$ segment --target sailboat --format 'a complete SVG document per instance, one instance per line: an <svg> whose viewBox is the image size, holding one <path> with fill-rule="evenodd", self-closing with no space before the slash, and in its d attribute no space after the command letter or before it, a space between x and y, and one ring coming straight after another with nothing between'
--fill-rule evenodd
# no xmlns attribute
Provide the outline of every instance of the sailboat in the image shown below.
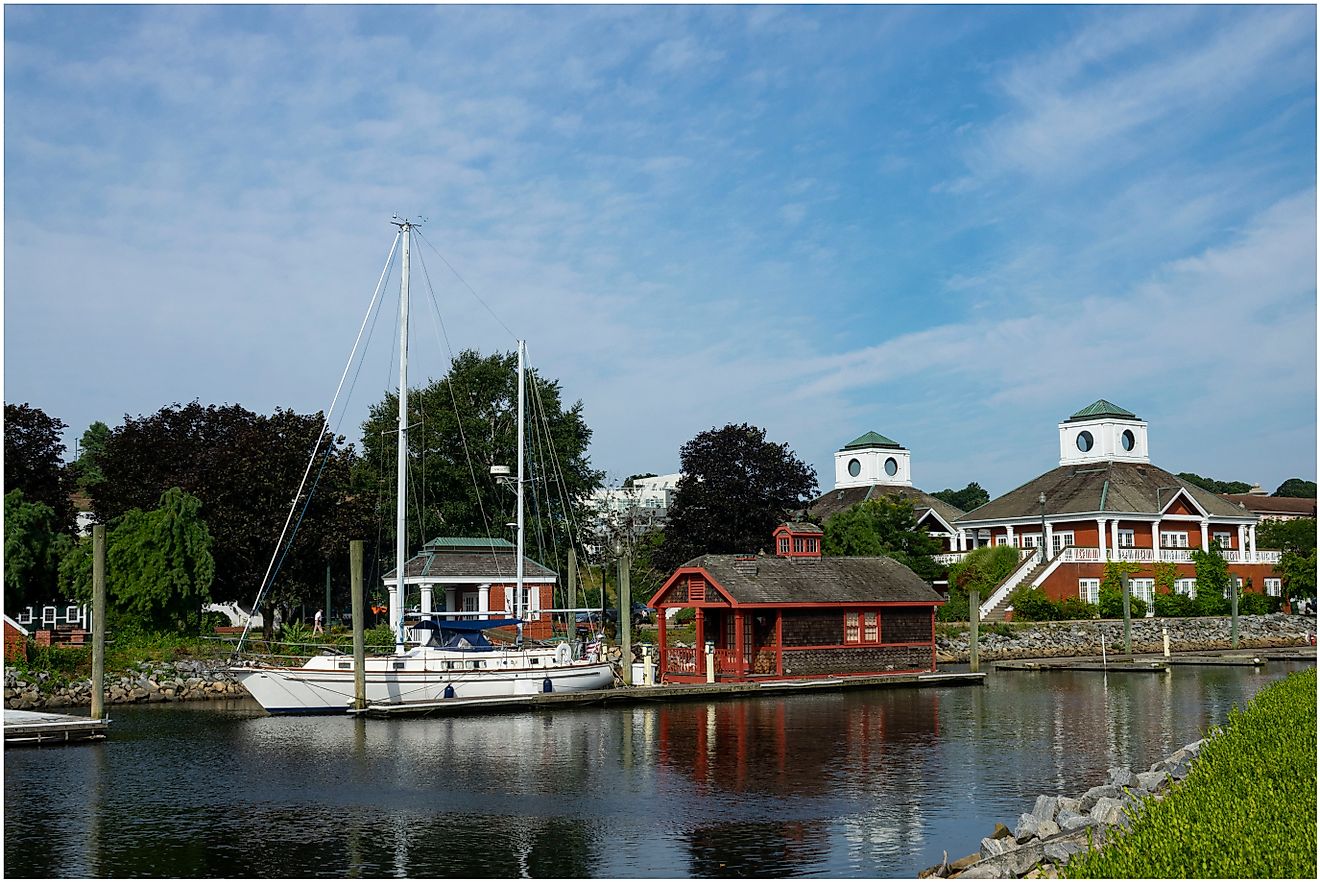
<svg viewBox="0 0 1320 882"><path fill-rule="evenodd" d="M396 221L401 233L400 340L395 578L399 590L391 592L390 622L395 632L395 653L366 656L364 667L367 705L391 705L519 696L548 692L575 692L613 687L614 667L595 652L581 652L571 641L552 645L527 645L521 641L521 618L477 619L434 613L405 625L403 588L407 549L406 532L409 261L412 222ZM300 666L284 666L254 661L228 669L268 713L345 713L355 705L355 671L352 656L325 654L313 657ZM518 405L517 522L515 612L520 612L524 594L525 374L525 342L518 341ZM510 626L518 630L519 639L513 644L492 642L485 632Z"/></svg>

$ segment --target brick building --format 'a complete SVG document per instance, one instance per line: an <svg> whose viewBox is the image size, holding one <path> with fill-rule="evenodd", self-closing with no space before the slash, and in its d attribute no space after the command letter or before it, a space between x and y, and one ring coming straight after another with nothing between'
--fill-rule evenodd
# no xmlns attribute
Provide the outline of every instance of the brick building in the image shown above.
<svg viewBox="0 0 1320 882"><path fill-rule="evenodd" d="M703 555L678 568L648 602L659 611L659 670L664 682L704 682L707 678L705 643L714 644L715 679L722 682L930 671L935 669L934 618L942 599L927 583L904 565L886 557L820 557L819 528L809 524L784 524L775 531L777 555ZM696 611L695 646L669 646L665 611L688 608Z"/></svg>

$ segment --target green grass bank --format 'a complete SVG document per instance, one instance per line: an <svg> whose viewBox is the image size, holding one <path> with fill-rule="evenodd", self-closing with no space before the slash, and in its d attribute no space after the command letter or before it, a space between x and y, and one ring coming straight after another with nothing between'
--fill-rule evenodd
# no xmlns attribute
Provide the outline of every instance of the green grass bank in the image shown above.
<svg viewBox="0 0 1320 882"><path fill-rule="evenodd" d="M1066 878L1315 878L1317 841L1317 736L1316 669L1295 673L1261 691L1244 710L1233 709L1226 724L1209 738L1187 778L1162 800L1147 799L1135 813L1130 830L1117 830L1100 850L1075 856L1064 868Z"/></svg>

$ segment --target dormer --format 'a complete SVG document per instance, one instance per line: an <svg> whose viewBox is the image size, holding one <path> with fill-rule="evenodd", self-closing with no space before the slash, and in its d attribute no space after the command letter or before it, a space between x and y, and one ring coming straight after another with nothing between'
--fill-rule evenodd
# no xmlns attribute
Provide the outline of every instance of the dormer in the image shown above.
<svg viewBox="0 0 1320 882"><path fill-rule="evenodd" d="M820 558L823 538L823 530L817 524L791 522L779 525L773 533L776 556L791 558Z"/></svg>
<svg viewBox="0 0 1320 882"><path fill-rule="evenodd" d="M1132 413L1101 398L1058 425L1060 436L1060 465L1077 465L1113 461L1139 463L1150 463L1147 439L1147 423Z"/></svg>
<svg viewBox="0 0 1320 882"><path fill-rule="evenodd" d="M836 476L835 488L879 485L900 486L911 486L910 461L910 451L891 439L872 431L865 434L846 445L835 453Z"/></svg>

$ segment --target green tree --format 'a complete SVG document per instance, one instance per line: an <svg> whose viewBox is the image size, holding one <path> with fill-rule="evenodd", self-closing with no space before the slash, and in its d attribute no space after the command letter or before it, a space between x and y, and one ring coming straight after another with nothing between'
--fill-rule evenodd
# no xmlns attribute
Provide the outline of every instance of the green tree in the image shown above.
<svg viewBox="0 0 1320 882"><path fill-rule="evenodd" d="M913 505L910 500L881 495L839 512L829 518L824 526L823 553L830 556L886 556L901 562L928 581L933 581L943 575L943 567L933 561L933 556L942 552L942 544L917 526Z"/></svg>
<svg viewBox="0 0 1320 882"><path fill-rule="evenodd" d="M1313 481L1309 481L1299 478L1290 478L1283 482L1272 495L1276 497L1306 498L1313 499L1317 498L1317 484Z"/></svg>
<svg viewBox="0 0 1320 882"><path fill-rule="evenodd" d="M1178 473L1177 477L1200 488L1219 494L1245 494L1251 491L1251 484L1239 481L1230 481L1226 482L1200 476L1193 473Z"/></svg>
<svg viewBox="0 0 1320 882"><path fill-rule="evenodd" d="M4 495L4 602L6 611L15 611L34 601L38 602L56 598L59 557L72 545L72 537L58 531L54 512L44 503L26 501L22 490L14 489Z"/></svg>
<svg viewBox="0 0 1320 882"><path fill-rule="evenodd" d="M1225 593L1229 588L1231 579L1226 562L1217 544L1212 544L1209 549L1192 549L1191 554L1196 570L1196 587L1195 608L1198 615L1221 615L1228 611L1229 603L1225 598Z"/></svg>
<svg viewBox="0 0 1320 882"><path fill-rule="evenodd" d="M973 550L950 568L948 577L950 613L939 612L941 619L947 621L961 607L965 619L970 610L968 595L970 589L975 588L979 591L980 602L984 603L998 586L1014 571L1020 562L1019 550L1011 546L985 546Z"/></svg>
<svg viewBox="0 0 1320 882"><path fill-rule="evenodd" d="M1288 520L1274 520L1262 521L1257 528L1257 547L1282 550L1281 560L1273 569L1283 580L1286 596L1292 598L1316 598L1317 551L1317 521L1313 518L1299 518Z"/></svg>
<svg viewBox="0 0 1320 882"><path fill-rule="evenodd" d="M92 495L104 479L104 475L101 469L100 459L111 436L111 429L103 422L97 421L92 423L82 436L79 444L78 457L70 466L74 481L79 490Z"/></svg>
<svg viewBox="0 0 1320 882"><path fill-rule="evenodd" d="M945 489L930 495L950 504L965 512L969 512L989 502L990 494L976 482L971 482L962 490Z"/></svg>
<svg viewBox="0 0 1320 882"><path fill-rule="evenodd" d="M818 487L814 468L802 462L786 444L766 441L765 430L745 424L729 425L700 433L680 449L681 477L676 488L663 546L658 550L657 560L667 572L700 554L750 552L770 547L772 530L793 512L800 511Z"/></svg>
<svg viewBox="0 0 1320 882"><path fill-rule="evenodd" d="M73 534L76 512L69 497L73 485L62 460L66 448L60 437L67 424L28 404L16 405L5 403L4 411L4 491L22 490L26 501L45 504L53 513L55 531Z"/></svg>
<svg viewBox="0 0 1320 882"><path fill-rule="evenodd" d="M1176 582L1179 577L1179 572L1177 564L1167 561L1156 562L1153 569L1154 595L1170 594L1174 592Z"/></svg>
<svg viewBox="0 0 1320 882"><path fill-rule="evenodd" d="M149 511L131 509L119 517L107 533L106 570L107 604L115 628L151 632L183 630L200 622L200 607L209 600L209 592L215 573L211 536L200 514L202 502L177 487L162 493L158 507ZM67 556L60 572L73 597L90 601L92 568L90 540L80 544L76 552Z"/></svg>
<svg viewBox="0 0 1320 882"><path fill-rule="evenodd" d="M456 356L447 375L409 392L409 502L408 545L411 550L437 535L509 536L506 525L514 520L515 496L490 476L491 465L515 466L517 458L517 353L509 352L485 356L469 349ZM565 408L559 383L529 370L527 378L527 481L525 493L526 531L529 554L563 573L574 527L586 522L585 501L601 482L601 473L591 468L587 450L592 433L584 420L581 400ZM355 480L363 495L376 505L376 519L382 526L383 555L392 569L395 525L398 397L392 393L372 408L363 428L363 453Z"/></svg>

